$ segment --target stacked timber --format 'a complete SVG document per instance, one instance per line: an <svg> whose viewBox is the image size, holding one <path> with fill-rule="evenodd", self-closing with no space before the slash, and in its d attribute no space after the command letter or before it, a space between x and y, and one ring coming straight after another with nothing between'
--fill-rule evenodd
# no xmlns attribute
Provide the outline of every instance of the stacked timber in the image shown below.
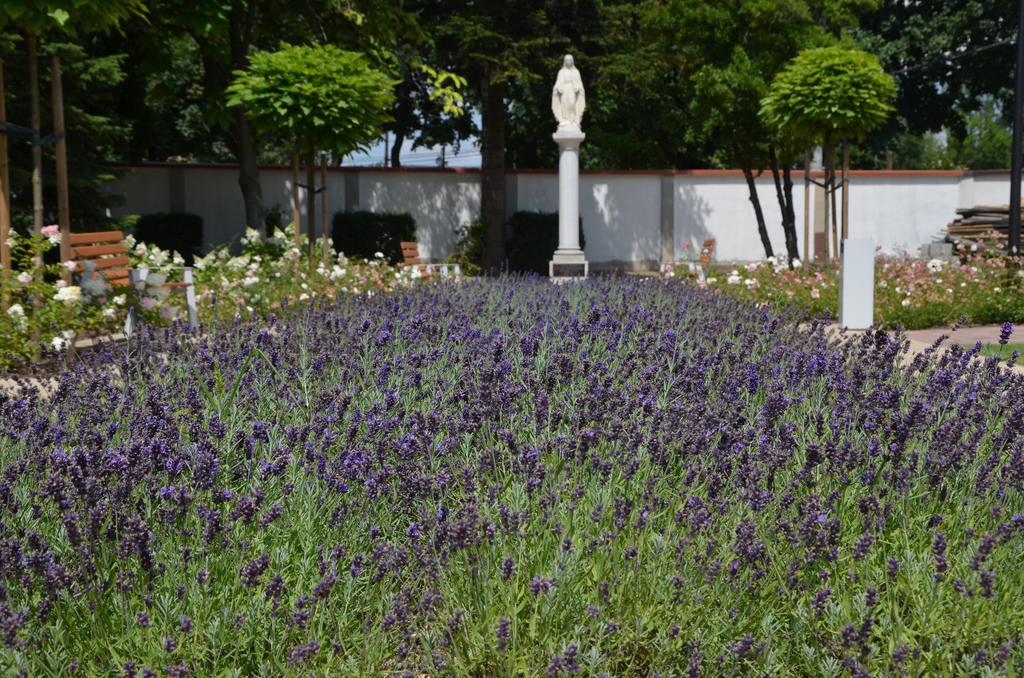
<svg viewBox="0 0 1024 678"><path fill-rule="evenodd" d="M946 240L950 242L965 242L973 244L997 245L1006 241L1008 237L1009 223L1009 205L998 205L996 206L977 206L969 208L960 208L956 210L958 217L946 228Z"/></svg>

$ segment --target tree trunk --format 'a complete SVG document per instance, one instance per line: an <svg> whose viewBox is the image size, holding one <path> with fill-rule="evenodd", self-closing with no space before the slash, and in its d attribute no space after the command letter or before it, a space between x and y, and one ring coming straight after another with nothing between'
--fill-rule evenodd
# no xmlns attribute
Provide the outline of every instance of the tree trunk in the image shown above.
<svg viewBox="0 0 1024 678"><path fill-rule="evenodd" d="M315 250L317 242L316 225L316 176L315 151L309 150L306 160L306 176L307 216L308 248L311 267L315 259Z"/></svg>
<svg viewBox="0 0 1024 678"><path fill-rule="evenodd" d="M70 214L68 170L66 146L63 96L60 58L55 53L51 58L51 98L53 110L53 130L57 138L54 151L56 170L56 182L58 206L58 220L61 236L60 251L61 263L70 260ZM61 274L66 283L71 283L71 273L66 268Z"/></svg>
<svg viewBox="0 0 1024 678"><path fill-rule="evenodd" d="M11 221L10 214L9 189L9 174L7 140L6 134L0 134L0 277L0 312L6 313L9 307L9 288L7 284L11 273L10 246L9 242ZM4 63L0 60L0 125L6 126L6 105L4 75Z"/></svg>
<svg viewBox="0 0 1024 678"><path fill-rule="evenodd" d="M783 230L787 255L790 261L799 257L798 245L795 220L795 212L793 207L792 180L789 167L780 170L778 158L774 148L770 148L769 152L772 174L781 216L781 225Z"/></svg>
<svg viewBox="0 0 1024 678"><path fill-rule="evenodd" d="M752 169L745 163L742 170L748 186L749 198L755 213L758 229L761 241L764 248L766 257L770 257L774 256L773 249L767 229L764 216L757 191Z"/></svg>
<svg viewBox="0 0 1024 678"><path fill-rule="evenodd" d="M240 106L233 110L234 122L233 127L236 157L239 163L239 175L238 182L242 192L247 226L265 233L265 215L258 167L256 143L244 111Z"/></svg>
<svg viewBox="0 0 1024 678"><path fill-rule="evenodd" d="M257 145L243 107L236 107L233 111L233 123L234 151L240 167L239 183L243 196L247 226L265 231L265 214L259 176ZM229 43L231 71L243 69L248 65L248 56L254 33L256 6L255 2L242 3L238 0L233 0L229 16Z"/></svg>
<svg viewBox="0 0 1024 678"><path fill-rule="evenodd" d="M36 232L41 231L44 225L43 183L42 178L42 147L40 143L41 116L38 83L37 38L35 34L30 33L26 36L30 98L30 123L32 131L32 170L31 179L33 206L33 227Z"/></svg>
<svg viewBox="0 0 1024 678"><path fill-rule="evenodd" d="M484 271L491 273L499 273L504 263L505 181L505 122L506 114L504 96L506 87L503 83L491 83L489 72L485 72L481 84L481 122L481 218L485 226Z"/></svg>
<svg viewBox="0 0 1024 678"><path fill-rule="evenodd" d="M405 136L405 130L396 130L394 144L390 149L391 162L391 166L396 168L401 166L401 158L400 160L401 151Z"/></svg>

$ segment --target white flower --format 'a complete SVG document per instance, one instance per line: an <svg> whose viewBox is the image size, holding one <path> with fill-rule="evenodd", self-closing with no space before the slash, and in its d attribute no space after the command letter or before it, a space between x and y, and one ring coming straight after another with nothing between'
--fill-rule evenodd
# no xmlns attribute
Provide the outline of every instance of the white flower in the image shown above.
<svg viewBox="0 0 1024 678"><path fill-rule="evenodd" d="M940 259L935 258L928 261L926 265L929 270L933 272L938 272L942 270L944 262Z"/></svg>
<svg viewBox="0 0 1024 678"><path fill-rule="evenodd" d="M66 281L62 280L55 281L55 285L58 289L66 287L68 285Z"/></svg>
<svg viewBox="0 0 1024 678"><path fill-rule="evenodd" d="M773 266L774 266L778 263L778 259L774 256L769 256L766 261Z"/></svg>
<svg viewBox="0 0 1024 678"><path fill-rule="evenodd" d="M378 259L382 259L384 258L384 254L383 253L378 251L379 252L375 252L374 257Z"/></svg>
<svg viewBox="0 0 1024 678"><path fill-rule="evenodd" d="M107 307L102 311L101 315L106 318L111 319L115 317L117 313L115 308L111 307Z"/></svg>
<svg viewBox="0 0 1024 678"><path fill-rule="evenodd" d="M940 278L936 278L935 282L936 284L940 284L942 283L942 279Z"/></svg>
<svg viewBox="0 0 1024 678"><path fill-rule="evenodd" d="M743 281L745 285L749 288L752 288L757 286L758 284L757 280L750 278L748 278Z"/></svg>
<svg viewBox="0 0 1024 678"><path fill-rule="evenodd" d="M172 258L172 263L176 266L182 266L186 263L184 259L178 252L174 252Z"/></svg>
<svg viewBox="0 0 1024 678"><path fill-rule="evenodd" d="M27 285L31 283L33 279L32 275L27 272L20 272L16 279L19 283L23 285Z"/></svg>
<svg viewBox="0 0 1024 678"><path fill-rule="evenodd" d="M994 287L993 290L993 292L997 293L1001 292L1001 288L999 287Z"/></svg>
<svg viewBox="0 0 1024 678"><path fill-rule="evenodd" d="M796 269L800 268L802 267L802 263L800 259L796 258L794 258L791 262L792 267Z"/></svg>
<svg viewBox="0 0 1024 678"><path fill-rule="evenodd" d="M51 344L52 348L56 351L61 351L65 349L69 343L66 339L56 336L51 339Z"/></svg>
<svg viewBox="0 0 1024 678"><path fill-rule="evenodd" d="M63 266L70 272L74 272L77 266L77 262L70 260L62 263Z"/></svg>
<svg viewBox="0 0 1024 678"><path fill-rule="evenodd" d="M966 287L966 283L965 282L961 282L960 285L961 288L965 288Z"/></svg>
<svg viewBox="0 0 1024 678"><path fill-rule="evenodd" d="M242 286L248 287L259 283L259 278L255 276L246 276L242 281Z"/></svg>
<svg viewBox="0 0 1024 678"><path fill-rule="evenodd" d="M901 305L905 307L910 305L910 303L911 303L909 299L906 298L901 301Z"/></svg>
<svg viewBox="0 0 1024 678"><path fill-rule="evenodd" d="M154 248L154 252L151 253L151 259L153 263L157 266L161 266L167 263L169 256L167 251L158 248Z"/></svg>
<svg viewBox="0 0 1024 678"><path fill-rule="evenodd" d="M884 289L888 287L888 282L884 280L882 280L881 282L880 280L879 286Z"/></svg>
<svg viewBox="0 0 1024 678"><path fill-rule="evenodd" d="M753 272L757 270L758 269L758 265L756 262L752 262L745 267L748 272Z"/></svg>
<svg viewBox="0 0 1024 678"><path fill-rule="evenodd" d="M734 273L727 278L727 283L731 285L735 285L740 283L740 279L739 275L734 272Z"/></svg>
<svg viewBox="0 0 1024 678"><path fill-rule="evenodd" d="M135 256L140 257L146 256L147 252L147 248L145 243L138 243L135 247L133 252Z"/></svg>
<svg viewBox="0 0 1024 678"><path fill-rule="evenodd" d="M975 252L978 250L978 246L976 244L972 244L970 250L972 251L970 252Z"/></svg>
<svg viewBox="0 0 1024 678"><path fill-rule="evenodd" d="M78 301L81 297L81 288L77 286L69 286L60 287L53 298L66 304L70 305Z"/></svg>
<svg viewBox="0 0 1024 678"><path fill-rule="evenodd" d="M14 318L24 317L24 310L21 304L13 304L8 308L7 313L10 316Z"/></svg>
<svg viewBox="0 0 1024 678"><path fill-rule="evenodd" d="M131 234L129 234L124 237L124 243L127 249L131 249L135 247L137 243L136 238Z"/></svg>
<svg viewBox="0 0 1024 678"><path fill-rule="evenodd" d="M948 288L946 290L948 294L952 294L954 289Z"/></svg>
<svg viewBox="0 0 1024 678"><path fill-rule="evenodd" d="M707 285L711 285L717 282L717 278L711 277L706 279L706 281L705 281Z"/></svg>
<svg viewBox="0 0 1024 678"><path fill-rule="evenodd" d="M114 305L119 306L123 306L126 302L126 295L122 294L113 297L111 301Z"/></svg>

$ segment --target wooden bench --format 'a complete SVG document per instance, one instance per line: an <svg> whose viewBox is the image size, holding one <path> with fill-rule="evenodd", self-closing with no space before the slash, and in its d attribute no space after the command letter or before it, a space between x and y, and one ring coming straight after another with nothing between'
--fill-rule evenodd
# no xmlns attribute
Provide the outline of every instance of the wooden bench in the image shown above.
<svg viewBox="0 0 1024 678"><path fill-rule="evenodd" d="M97 272L101 275L112 290L132 286L142 292L149 274L146 268L133 269L122 230L97 232L75 233L70 234L69 260L77 263L76 272L80 274L83 281L89 281ZM189 266L183 269L183 280L179 282L163 282L160 287L172 289L183 289L185 293L190 327L198 327L198 320L193 273Z"/></svg>
<svg viewBox="0 0 1024 678"><path fill-rule="evenodd" d="M416 268L428 276L432 273L437 272L443 277L447 277L450 275L457 277L461 276L461 266L458 264L433 264L423 263L419 257L418 242L414 241L400 241L403 259L403 263L407 266Z"/></svg>

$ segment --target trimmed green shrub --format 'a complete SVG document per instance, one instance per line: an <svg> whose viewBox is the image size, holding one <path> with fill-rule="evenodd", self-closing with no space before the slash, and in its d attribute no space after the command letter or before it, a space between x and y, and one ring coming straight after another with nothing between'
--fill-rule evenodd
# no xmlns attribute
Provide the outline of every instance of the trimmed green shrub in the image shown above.
<svg viewBox="0 0 1024 678"><path fill-rule="evenodd" d="M376 213L367 211L335 212L332 225L332 237L335 250L344 253L348 256L363 257L369 259L373 258L377 252L381 252L390 263L397 264L403 260L400 242L405 241L414 241L416 236L416 224L414 219L409 213Z"/></svg>
<svg viewBox="0 0 1024 678"><path fill-rule="evenodd" d="M549 271L549 263L558 244L558 213L521 211L513 214L508 222L511 234L508 248L509 264L510 270L521 272L535 272L546 276ZM580 219L579 234L581 248L585 246L582 219Z"/></svg>
<svg viewBox="0 0 1024 678"><path fill-rule="evenodd" d="M188 213L154 213L140 216L134 226L134 236L138 241L178 253L185 259L186 265L191 266L195 257L199 255L203 244L203 220L199 215Z"/></svg>

